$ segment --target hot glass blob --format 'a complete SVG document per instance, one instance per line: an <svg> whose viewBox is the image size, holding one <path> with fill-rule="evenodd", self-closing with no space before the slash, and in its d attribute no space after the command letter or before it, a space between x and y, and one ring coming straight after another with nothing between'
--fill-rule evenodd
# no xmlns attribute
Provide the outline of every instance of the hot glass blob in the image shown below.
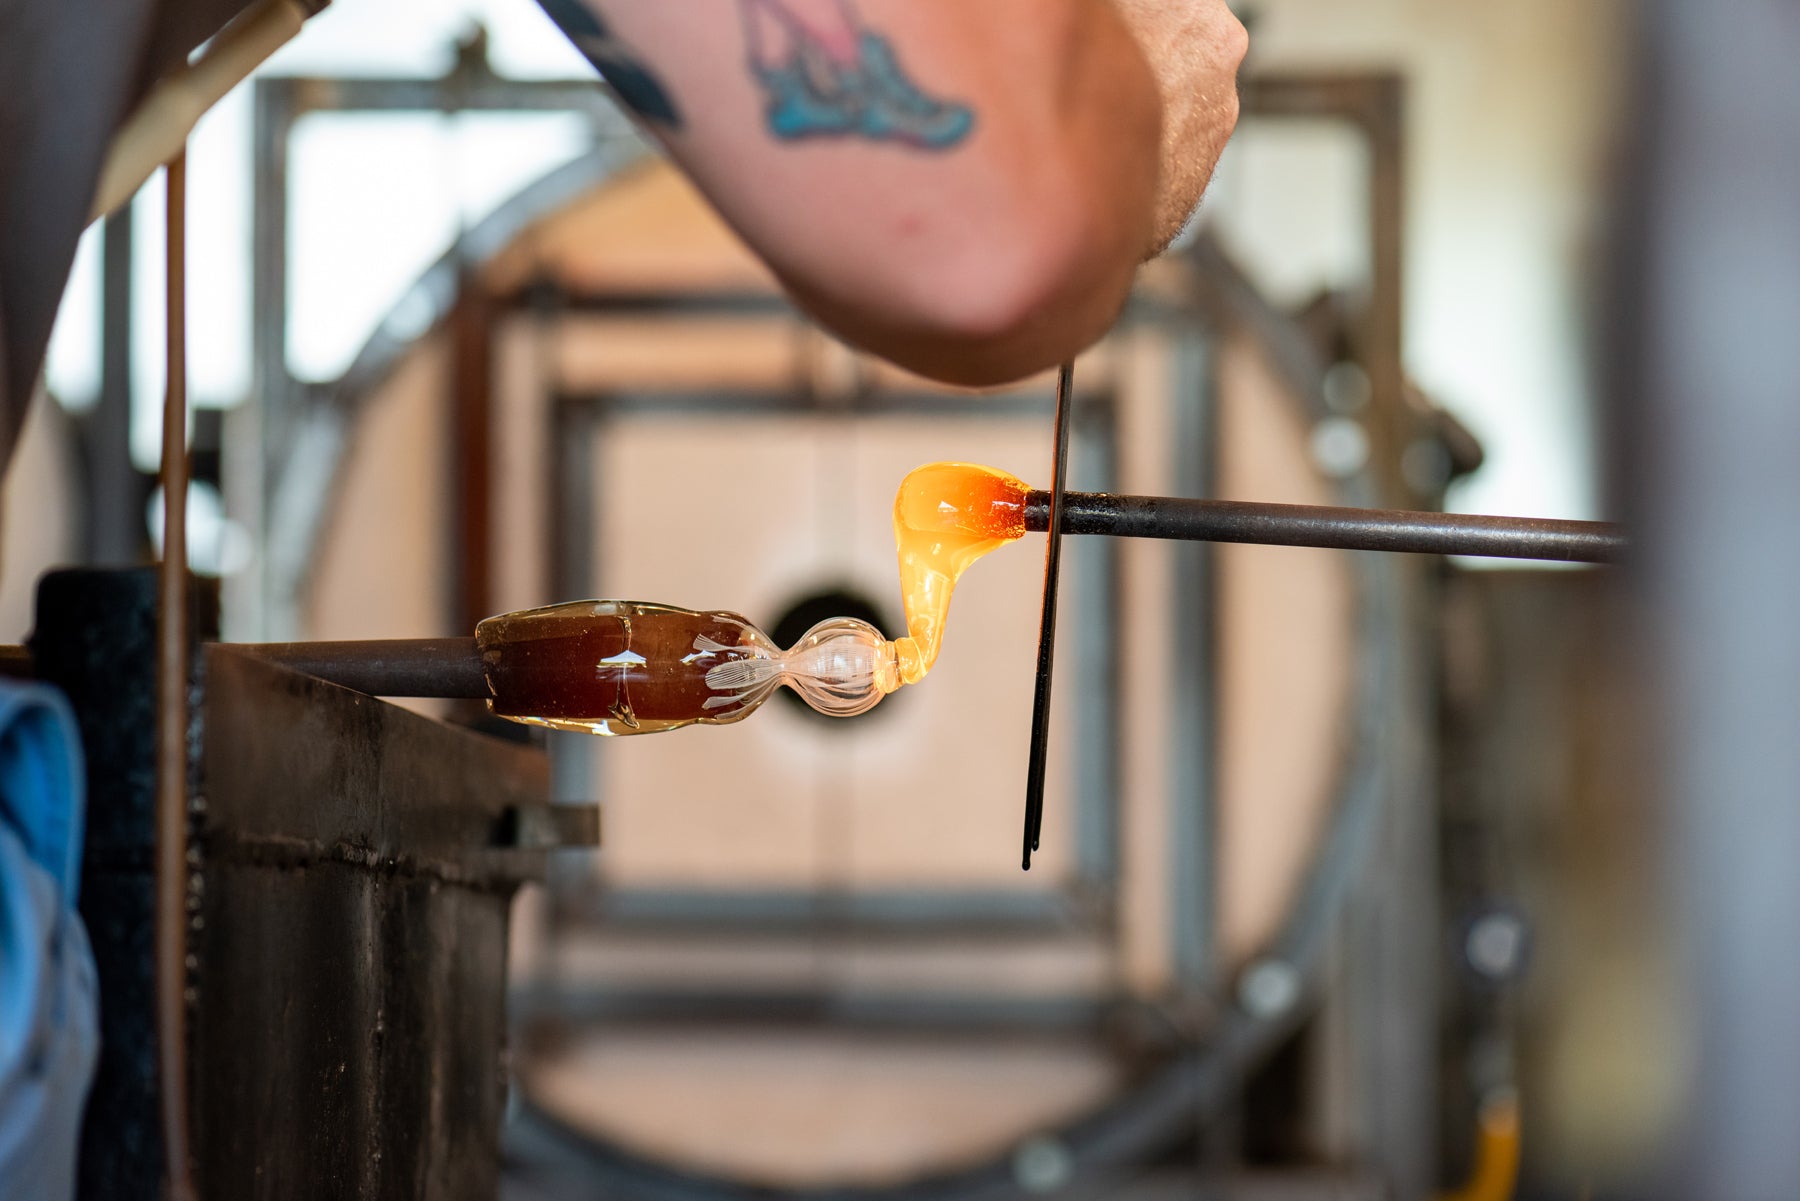
<svg viewBox="0 0 1800 1201"><path fill-rule="evenodd" d="M965 463L943 462L919 467L904 478L895 498L894 525L907 634L895 643L900 677L905 684L917 683L933 666L941 648L952 594L963 572L981 557L1025 535L1026 483L998 469Z"/></svg>

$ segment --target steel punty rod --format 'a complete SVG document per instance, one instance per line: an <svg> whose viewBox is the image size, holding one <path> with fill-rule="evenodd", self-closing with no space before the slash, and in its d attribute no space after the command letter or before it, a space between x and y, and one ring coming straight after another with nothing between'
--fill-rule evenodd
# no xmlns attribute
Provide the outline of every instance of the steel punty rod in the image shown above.
<svg viewBox="0 0 1800 1201"><path fill-rule="evenodd" d="M1601 563L1617 561L1628 547L1620 527L1606 523L1072 492L1065 493L1062 523L1065 534L1095 535ZM235 645L236 649L358 691L381 696L485 698L488 694L480 653L473 637ZM1042 532L1048 525L1048 492L1034 491L1027 496L1026 528Z"/></svg>
<svg viewBox="0 0 1800 1201"><path fill-rule="evenodd" d="M476 638L449 638L316 642L229 644L231 648L347 688L378 696L450 698L487 698L489 694Z"/></svg>
<svg viewBox="0 0 1800 1201"><path fill-rule="evenodd" d="M1626 551L1628 542L1620 527L1610 523L1159 497L1069 492L1064 497L1063 533L1359 550L1598 563L1616 562ZM1042 532L1048 525L1048 493L1036 489L1027 495L1026 529Z"/></svg>

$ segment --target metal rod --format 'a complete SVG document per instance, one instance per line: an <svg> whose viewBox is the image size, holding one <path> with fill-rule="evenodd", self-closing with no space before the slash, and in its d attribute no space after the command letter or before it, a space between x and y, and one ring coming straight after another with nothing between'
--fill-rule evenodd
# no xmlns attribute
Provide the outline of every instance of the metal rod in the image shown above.
<svg viewBox="0 0 1800 1201"><path fill-rule="evenodd" d="M1620 527L1599 523L1065 492L1062 519L1063 533L1116 536L1593 562L1614 562L1628 547ZM231 644L235 649L370 695L480 699L489 695L478 647L473 637L329 642ZM1027 497L1026 528L1043 533L1049 524L1051 493L1035 490ZM1048 713L1048 674L1053 649L1040 645L1041 689L1033 711ZM1028 800L1035 794L1028 772ZM1047 548L1046 569L1054 569Z"/></svg>
<svg viewBox="0 0 1800 1201"><path fill-rule="evenodd" d="M457 638L320 642L228 644L234 649L344 687L377 696L485 699L489 694L476 638Z"/></svg>
<svg viewBox="0 0 1800 1201"><path fill-rule="evenodd" d="M1075 534L1558 561L1600 563L1617 562L1629 548L1623 529L1611 523L1366 509L1071 492L1064 497L1063 533ZM1036 489L1027 496L1026 528L1035 532L1048 529L1050 494Z"/></svg>
<svg viewBox="0 0 1800 1201"><path fill-rule="evenodd" d="M157 649L157 790L155 864L155 984L159 1082L168 1197L173 1201L191 1201L194 1195L189 1153L186 1036L186 966L188 707L189 663L187 584L186 505L188 486L185 289L185 147L166 166L166 379L161 470L164 522Z"/></svg>
<svg viewBox="0 0 1800 1201"><path fill-rule="evenodd" d="M1032 852L1039 847L1045 782L1060 563L1061 540L1069 445L1073 363L1063 365L1058 378L1055 423L1052 489L1044 501L1044 529L1047 533L1045 577L1028 764L1022 856L1022 870L1030 870Z"/></svg>
<svg viewBox="0 0 1800 1201"><path fill-rule="evenodd" d="M101 360L99 398L84 427L89 489L85 515L85 547L87 562L118 564L139 562L144 554L146 483L131 459L130 438L134 347L132 301L134 236L132 211L128 208L108 216L103 224L101 304Z"/></svg>

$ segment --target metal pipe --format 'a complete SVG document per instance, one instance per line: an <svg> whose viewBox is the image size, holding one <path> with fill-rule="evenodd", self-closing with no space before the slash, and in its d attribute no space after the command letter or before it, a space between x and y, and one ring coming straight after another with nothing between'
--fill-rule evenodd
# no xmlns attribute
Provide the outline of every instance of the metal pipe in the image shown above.
<svg viewBox="0 0 1800 1201"><path fill-rule="evenodd" d="M185 521L188 484L185 288L186 159L183 147L166 166L166 385L162 435L163 555L159 578L159 623L157 641L157 776L154 945L158 1064L167 1189L170 1201L191 1201L194 1196L188 1128L186 1009L188 702L189 671L187 542Z"/></svg>
<svg viewBox="0 0 1800 1201"><path fill-rule="evenodd" d="M1617 562L1629 547L1621 527L1610 523L1142 496L1070 492L1064 498L1063 533L1355 550L1598 563ZM1049 523L1048 493L1037 489L1027 494L1026 529L1043 532Z"/></svg>
<svg viewBox="0 0 1800 1201"><path fill-rule="evenodd" d="M132 298L134 275L134 233L132 212L128 207L108 217L103 224L100 336L101 342L99 397L84 423L83 447L88 483L84 538L87 563L123 564L139 562L144 555L144 515L149 488L131 458L130 439L134 348Z"/></svg>
<svg viewBox="0 0 1800 1201"><path fill-rule="evenodd" d="M440 638L279 643L227 643L229 648L338 685L375 696L484 699L489 695L475 638ZM30 649L21 645L0 645L0 678L33 679L37 675Z"/></svg>
<svg viewBox="0 0 1800 1201"><path fill-rule="evenodd" d="M379 696L485 699L490 695L476 638L462 638L231 644L234 649L353 690Z"/></svg>
<svg viewBox="0 0 1800 1201"><path fill-rule="evenodd" d="M1067 492L1063 517L1064 533L1114 536L1603 563L1617 561L1628 545L1619 527L1606 523ZM234 649L369 695L483 699L490 695L475 638L232 644ZM1026 497L1026 529L1043 532L1049 521L1049 493L1035 490Z"/></svg>

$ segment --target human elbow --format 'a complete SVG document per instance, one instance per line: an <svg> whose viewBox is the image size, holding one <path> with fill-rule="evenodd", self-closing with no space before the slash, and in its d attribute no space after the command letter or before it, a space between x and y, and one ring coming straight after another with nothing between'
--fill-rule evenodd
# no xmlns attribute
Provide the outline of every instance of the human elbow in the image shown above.
<svg viewBox="0 0 1800 1201"><path fill-rule="evenodd" d="M921 334L903 365L948 383L990 387L1022 378L1073 356L1106 331L1123 301L1137 260L1130 252L1083 223L1039 213L939 267L920 271L913 282Z"/></svg>

